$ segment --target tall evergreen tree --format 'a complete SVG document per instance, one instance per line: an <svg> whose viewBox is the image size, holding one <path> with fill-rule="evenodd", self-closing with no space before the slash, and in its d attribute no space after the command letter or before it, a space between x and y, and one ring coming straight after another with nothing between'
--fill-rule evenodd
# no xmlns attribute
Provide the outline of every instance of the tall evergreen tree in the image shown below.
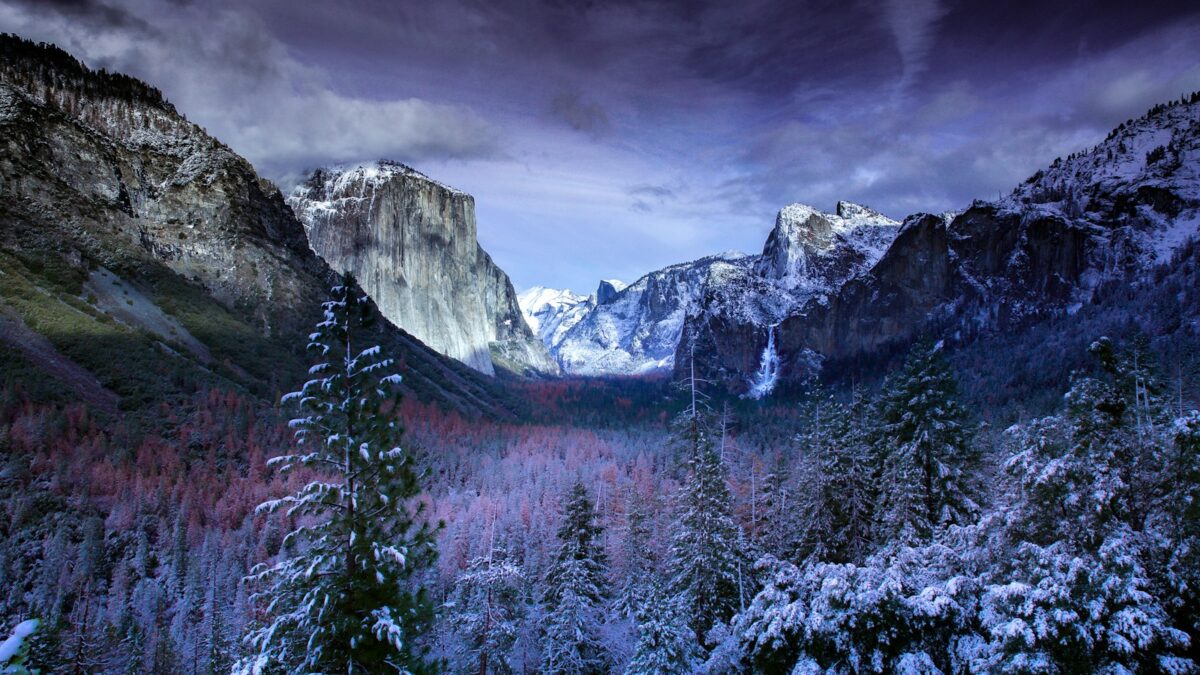
<svg viewBox="0 0 1200 675"><path fill-rule="evenodd" d="M543 602L546 609L543 666L544 672L579 674L605 672L609 664L609 657L600 639L599 633L602 622L602 608L607 596L606 581L608 562L601 541L602 529L583 481L577 481L571 489L564 511L564 519L557 533L559 549L547 574Z"/></svg>
<svg viewBox="0 0 1200 675"><path fill-rule="evenodd" d="M689 624L701 642L714 624L726 621L739 609L743 595L747 592L749 566L743 554L740 531L732 516L732 499L727 482L725 466L698 410L694 409L680 421L678 434L689 448L688 473L681 489L675 528L668 556L669 585L671 593L679 597L689 618Z"/></svg>
<svg viewBox="0 0 1200 675"><path fill-rule="evenodd" d="M889 378L885 385L879 406L880 425L875 446L881 474L879 482L878 535L881 540L914 538L925 539L939 526L962 522L977 508L967 494L963 469L969 462L969 448L965 426L966 415L959 403L957 381L938 344L923 342L913 348L900 372Z"/></svg>
<svg viewBox="0 0 1200 675"><path fill-rule="evenodd" d="M525 581L524 573L520 566L511 561L504 549L493 546L487 555L474 558L456 580L452 615L455 630L463 641L460 668L464 671L473 670L481 675L512 673L513 669L507 658L519 631L523 607L521 594Z"/></svg>
<svg viewBox="0 0 1200 675"><path fill-rule="evenodd" d="M309 372L314 376L299 392L285 396L285 401L298 400L303 416L293 420L298 450L270 461L284 472L301 471L313 478L295 494L261 504L260 512L281 512L299 524L285 536L281 560L258 566L249 579L266 587L256 594L270 619L252 629L245 641L253 654L239 663L238 672L349 673L419 672L431 669L418 642L433 612L423 589L415 588L412 575L431 564L435 555L431 529L420 508L408 506L422 488L410 454L400 446L402 429L396 418L400 377L392 373L393 361L382 356L379 346L360 350L356 338L375 321L374 307L347 276L335 288L308 346L319 359Z"/></svg>
<svg viewBox="0 0 1200 675"><path fill-rule="evenodd" d="M621 571L622 582L616 594L615 609L624 616L633 617L644 600L655 570L655 559L650 545L652 535L650 517L643 498L635 489L631 493L627 501L625 535L622 541L622 548L624 567Z"/></svg>
<svg viewBox="0 0 1200 675"><path fill-rule="evenodd" d="M676 598L669 596L660 580L654 579L647 584L647 591L636 613L638 640L634 656L626 669L626 675L682 675L693 672L702 652Z"/></svg>
<svg viewBox="0 0 1200 675"><path fill-rule="evenodd" d="M843 405L831 395L817 395L810 405L806 430L798 438L807 461L808 470L804 482L805 493L800 505L796 557L837 563L857 561L864 558L869 541L874 493L872 486L872 465L867 441L864 398L856 392L850 406Z"/></svg>

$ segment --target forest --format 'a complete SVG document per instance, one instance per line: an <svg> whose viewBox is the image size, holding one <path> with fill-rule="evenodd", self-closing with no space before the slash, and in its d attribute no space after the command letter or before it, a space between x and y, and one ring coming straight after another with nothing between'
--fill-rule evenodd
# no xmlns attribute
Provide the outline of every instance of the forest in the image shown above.
<svg viewBox="0 0 1200 675"><path fill-rule="evenodd" d="M762 403L724 398L703 380L553 381L513 385L537 412L522 422L473 418L395 395L396 365L376 348L349 350L360 295L338 286L314 337L318 365L302 390L271 406L236 391L211 389L159 406L157 426L130 428L78 403L39 402L10 378L0 396L2 527L0 612L11 627L30 618L39 622L9 665L13 672L193 673L331 671L339 644L372 644L358 672L379 672L370 662L417 672L541 673L832 672L1195 672L1200 624L1200 414L1188 410L1181 376L1173 380L1149 340L1094 338L1085 355L1092 365L1063 383L1056 411L1010 422L971 403L945 343L922 341L877 382L837 387L813 382L798 399ZM352 443L360 486L348 492L322 458ZM332 494L348 497L367 519L331 513ZM313 610L312 597L341 598L341 608Z"/></svg>

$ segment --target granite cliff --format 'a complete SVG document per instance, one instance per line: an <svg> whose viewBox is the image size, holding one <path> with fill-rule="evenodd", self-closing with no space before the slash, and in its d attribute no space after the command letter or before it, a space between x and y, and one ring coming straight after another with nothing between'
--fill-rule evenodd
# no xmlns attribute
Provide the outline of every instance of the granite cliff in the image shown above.
<svg viewBox="0 0 1200 675"><path fill-rule="evenodd" d="M241 388L271 398L304 378L306 334L320 314L334 271L310 250L303 228L275 186L259 177L248 162L179 113L158 91L128 76L91 70L59 48L0 35L0 346L0 372L39 373L68 386L48 389L72 392L102 408L149 409L164 398L206 387ZM492 383L389 324L381 324L372 337L405 364L405 384L411 393L467 411L507 415Z"/></svg>
<svg viewBox="0 0 1200 675"><path fill-rule="evenodd" d="M496 365L519 374L558 374L558 367L523 319L512 282L477 242L474 199L469 195L439 183L410 168L394 162L382 161L371 164L316 170L287 199L304 224L311 248L335 269L352 272L386 317L436 350L486 374L494 374Z"/></svg>
<svg viewBox="0 0 1200 675"><path fill-rule="evenodd" d="M977 201L960 214L918 214L908 217L877 260L848 276L831 291L802 302L776 324L740 320L725 313L699 312L689 316L683 339L695 349L704 371L723 380L733 391L747 391L766 350L772 349L779 361L781 379L795 382L820 371L839 371L898 351L923 334L965 345L982 336L1021 330L1039 321L1071 316L1094 301L1099 290L1115 285L1134 288L1153 284L1155 270L1171 265L1189 241L1200 235L1200 95L1192 94L1120 125L1101 144L1054 162L998 201ZM801 239L821 240L824 225L806 220Z"/></svg>

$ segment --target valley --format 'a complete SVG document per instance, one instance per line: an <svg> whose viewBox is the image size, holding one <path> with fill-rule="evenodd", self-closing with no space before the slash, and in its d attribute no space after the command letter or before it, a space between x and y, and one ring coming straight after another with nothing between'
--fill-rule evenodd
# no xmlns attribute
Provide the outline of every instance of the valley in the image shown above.
<svg viewBox="0 0 1200 675"><path fill-rule="evenodd" d="M4 33L0 38L0 581L0 633L39 622L0 662L2 672L200 673L359 672L570 673L1195 672L1200 654L1200 212L1200 91L1162 102L1071 156L1054 160L1005 196L896 220L862 204L782 205L758 253L720 252L622 280L597 278L590 294L536 285L522 292L479 242L475 198L396 160L376 159L309 170L286 192L143 81L88 66L61 48Z"/></svg>

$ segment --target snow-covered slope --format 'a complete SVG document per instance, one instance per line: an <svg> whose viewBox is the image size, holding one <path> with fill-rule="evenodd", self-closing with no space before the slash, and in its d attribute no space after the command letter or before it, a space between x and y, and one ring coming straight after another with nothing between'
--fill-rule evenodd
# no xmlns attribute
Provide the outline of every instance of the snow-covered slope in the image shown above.
<svg viewBox="0 0 1200 675"><path fill-rule="evenodd" d="M605 298L606 302L592 302L584 315L551 346L551 351L566 373L587 375L635 374L671 368L686 314L695 311L710 285L728 277L746 275L751 258L739 253L727 253L687 263L675 265L647 274L629 286L619 290L611 281L601 282L595 298Z"/></svg>
<svg viewBox="0 0 1200 675"><path fill-rule="evenodd" d="M853 370L859 363L902 350L923 333L962 343L999 331L1016 331L1044 318L1070 316L1122 286L1133 287L1156 283L1156 267L1172 263L1185 243L1200 236L1200 93L1154 109L1117 127L1101 144L1054 162L998 201L977 201L961 212L941 215L917 214L906 219L880 257L869 253L832 292L823 292L788 311L774 335L782 380L808 377L815 367ZM683 339L695 340L705 376L722 378L734 390L747 391L761 364L769 338L758 319L719 312L690 323ZM787 248L767 258L788 261L790 269L813 268L806 250L794 255ZM800 275L796 284L784 274L772 274L787 287L802 288L813 279L811 273ZM785 220L813 220L805 211ZM867 243L859 250L875 252L885 248ZM863 229L865 243L876 231Z"/></svg>
<svg viewBox="0 0 1200 675"><path fill-rule="evenodd" d="M533 311L541 336L565 372L586 375L632 374L672 368L685 325L717 316L755 326L766 340L768 327L777 324L803 302L836 289L845 280L863 272L876 262L897 232L900 224L866 207L840 201L834 213L826 213L806 205L793 204L781 209L761 255L752 256L731 252L665 268L648 274L627 287L615 281L602 281L595 295L585 301L576 296L567 300L544 289L532 289L525 304L527 318Z"/></svg>
<svg viewBox="0 0 1200 675"><path fill-rule="evenodd" d="M540 286L535 286L516 296L523 315L530 328L547 347L552 349L561 339L564 334L581 319L595 304L594 297L580 295L566 289L553 289Z"/></svg>
<svg viewBox="0 0 1200 675"><path fill-rule="evenodd" d="M1085 151L1054 162L1048 169L1039 172L995 204L1001 211L1031 213L1056 217L1094 227L1098 234L1127 245L1140 256L1139 265L1169 262L1172 253L1195 234L1200 220L1200 101L1156 106L1144 116L1121 124L1101 143Z"/></svg>

